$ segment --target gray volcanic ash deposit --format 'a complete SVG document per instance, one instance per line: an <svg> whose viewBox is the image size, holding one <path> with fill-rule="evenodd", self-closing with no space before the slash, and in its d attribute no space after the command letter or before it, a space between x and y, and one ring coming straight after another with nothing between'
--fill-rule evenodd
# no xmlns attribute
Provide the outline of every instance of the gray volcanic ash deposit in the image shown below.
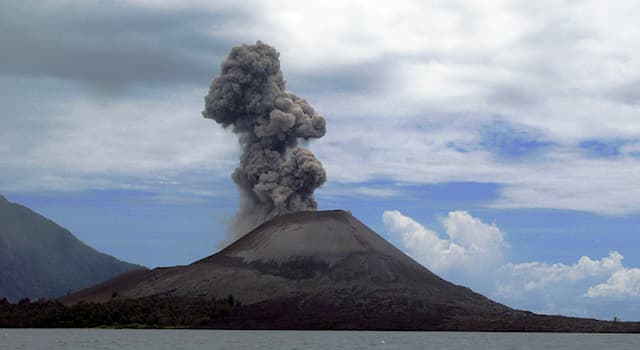
<svg viewBox="0 0 640 350"><path fill-rule="evenodd" d="M190 265L152 270L140 281L119 291L119 295L130 297L140 297L154 295L164 295L222 297L232 294L245 304L249 304L277 298L314 294L336 289L368 289L374 285L378 288L388 288L392 285L404 286L417 283L429 289L447 282L439 278L398 250L352 216L343 211L317 211L286 214L268 221L219 252Z"/></svg>
<svg viewBox="0 0 640 350"><path fill-rule="evenodd" d="M322 165L309 150L298 147L298 140L322 137L325 133L325 120L303 99L287 91L280 66L279 53L272 47L259 41L254 45L243 45L233 48L222 64L220 76L214 79L205 100L204 117L214 120L224 127L231 127L234 133L238 134L242 149L240 164L232 176L240 191L240 210L236 217L233 229L234 238L238 238L265 221L285 213L317 210L317 205L312 192L326 181L326 175Z"/></svg>

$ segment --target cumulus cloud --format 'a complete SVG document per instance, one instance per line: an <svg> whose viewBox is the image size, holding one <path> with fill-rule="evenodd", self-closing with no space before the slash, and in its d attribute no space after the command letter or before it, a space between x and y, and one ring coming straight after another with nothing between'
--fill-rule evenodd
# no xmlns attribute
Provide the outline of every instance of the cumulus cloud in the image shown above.
<svg viewBox="0 0 640 350"><path fill-rule="evenodd" d="M429 269L454 282L468 286L512 307L530 310L536 312L608 318L615 312L619 315L634 312L625 309L614 303L618 300L640 297L640 268L626 268L623 264L623 255L614 250L607 256L596 260L584 255L572 264L537 262L512 263L507 261L509 246L502 231L496 224L489 225L463 211L452 211L441 222L446 234L440 235L400 212L394 210L383 212L383 222L390 237L399 235L401 239L401 248Z"/></svg>
<svg viewBox="0 0 640 350"><path fill-rule="evenodd" d="M618 270L623 269L622 261L623 257L619 252L613 251L606 257L599 260L593 260L586 256L581 257L576 264L569 265L558 263L554 264L550 264L538 262L532 262L516 264L510 263L500 267L500 275L503 276L503 281L499 287L500 292L506 294L512 293L517 294L525 293L532 290L545 288L556 285L559 283L572 283L597 277L605 277Z"/></svg>
<svg viewBox="0 0 640 350"><path fill-rule="evenodd" d="M631 269L620 269L613 273L605 283L602 283L589 288L585 295L592 298L604 297L625 298L636 298L640 297L640 268L633 268Z"/></svg>
<svg viewBox="0 0 640 350"><path fill-rule="evenodd" d="M501 262L506 245L502 233L498 227L493 224L487 224L469 214L465 211L455 211L449 212L447 217L441 219L442 223L446 230L446 236L441 238L437 233L426 228L421 224L395 210L383 212L383 221L389 233L401 235L403 246L409 254L436 272L461 271L472 271L485 269Z"/></svg>

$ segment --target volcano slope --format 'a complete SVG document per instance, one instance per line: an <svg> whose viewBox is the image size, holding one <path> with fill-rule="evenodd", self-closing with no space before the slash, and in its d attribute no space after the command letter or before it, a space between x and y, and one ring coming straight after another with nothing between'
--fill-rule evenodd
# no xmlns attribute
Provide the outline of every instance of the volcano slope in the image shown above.
<svg viewBox="0 0 640 350"><path fill-rule="evenodd" d="M81 301L102 302L113 298L137 298L151 296L174 296L222 298L232 295L244 305L234 315L208 324L214 328L261 329L351 329L438 330L537 331L640 331L640 324L602 321L535 314L506 307L468 289L443 280L404 254L344 210L300 212L277 217L263 224L218 253L188 265L128 273L64 298L63 302L69 304Z"/></svg>

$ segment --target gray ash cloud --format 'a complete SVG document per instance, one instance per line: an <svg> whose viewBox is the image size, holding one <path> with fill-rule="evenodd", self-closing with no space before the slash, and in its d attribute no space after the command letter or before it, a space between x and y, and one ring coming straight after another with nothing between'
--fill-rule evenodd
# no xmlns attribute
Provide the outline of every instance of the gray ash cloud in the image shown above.
<svg viewBox="0 0 640 350"><path fill-rule="evenodd" d="M204 117L214 120L224 127L231 127L234 133L238 134L242 150L239 167L235 170L232 177L241 192L240 209L236 217L233 228L234 238L241 236L258 225L276 216L290 212L317 210L317 203L313 197L314 191L326 181L326 174L321 164L309 150L297 146L299 141L322 137L325 133L325 120L303 99L287 91L280 66L279 55L275 48L259 41L254 45L242 45L233 48L222 64L221 74L212 81L209 92L205 99Z"/></svg>

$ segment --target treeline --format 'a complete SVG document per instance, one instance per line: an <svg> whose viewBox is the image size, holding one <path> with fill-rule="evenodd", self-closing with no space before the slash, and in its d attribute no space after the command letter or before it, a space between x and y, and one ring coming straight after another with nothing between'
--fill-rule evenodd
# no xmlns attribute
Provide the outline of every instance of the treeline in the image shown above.
<svg viewBox="0 0 640 350"><path fill-rule="evenodd" d="M209 322L216 319L232 315L240 304L232 295L224 299L212 299L177 297L150 297L135 299L125 299L115 298L105 303L86 303L82 302L68 307L56 300L40 300L33 302L28 299L24 299L15 304L10 303L5 299L0 299L0 328L89 328L102 327L125 328L195 328L206 327Z"/></svg>

